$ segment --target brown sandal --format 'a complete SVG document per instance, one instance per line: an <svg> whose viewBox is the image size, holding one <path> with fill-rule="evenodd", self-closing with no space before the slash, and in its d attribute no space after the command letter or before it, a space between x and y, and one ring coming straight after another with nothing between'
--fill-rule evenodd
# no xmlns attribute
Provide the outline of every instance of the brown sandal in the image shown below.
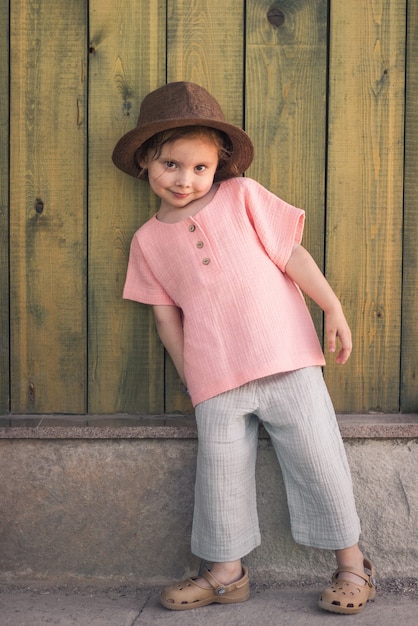
<svg viewBox="0 0 418 626"><path fill-rule="evenodd" d="M334 573L332 579L332 584L327 588L323 592L318 603L320 608L332 612L342 614L353 614L361 612L369 600L374 600L376 593L375 568L369 560L364 559L364 572L346 568L338 568ZM353 582L338 578L339 572L349 572L358 576L365 581L366 585L358 585Z"/></svg>
<svg viewBox="0 0 418 626"><path fill-rule="evenodd" d="M195 579L189 578L180 583L171 585L162 590L160 596L160 600L163 606L172 610L185 610L202 607L214 603L226 604L233 603L237 603L246 601L250 595L248 568L243 566L243 576L236 582L226 585L221 585L207 569L203 570L202 575L211 586L209 589L203 587L198 584Z"/></svg>

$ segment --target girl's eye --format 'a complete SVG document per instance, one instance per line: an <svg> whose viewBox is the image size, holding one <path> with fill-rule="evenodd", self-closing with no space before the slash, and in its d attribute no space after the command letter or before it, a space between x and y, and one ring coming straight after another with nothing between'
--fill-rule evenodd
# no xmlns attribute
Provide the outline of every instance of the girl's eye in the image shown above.
<svg viewBox="0 0 418 626"><path fill-rule="evenodd" d="M170 161L166 161L165 163L165 167L168 169L174 169L176 166L174 162Z"/></svg>
<svg viewBox="0 0 418 626"><path fill-rule="evenodd" d="M195 168L197 172L204 172L206 168L206 166L204 165L197 165L199 166L195 166L197 167Z"/></svg>

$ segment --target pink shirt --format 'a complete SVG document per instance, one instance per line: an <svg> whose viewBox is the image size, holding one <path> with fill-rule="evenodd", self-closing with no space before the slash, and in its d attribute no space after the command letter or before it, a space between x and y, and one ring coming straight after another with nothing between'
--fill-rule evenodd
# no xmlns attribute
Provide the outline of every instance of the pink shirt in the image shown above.
<svg viewBox="0 0 418 626"><path fill-rule="evenodd" d="M184 367L188 388L194 405L220 393L261 377L314 365L323 365L325 361L311 317L298 287L284 272L294 244L301 242L305 212L288 204L250 178L234 178L221 183L213 200L194 216L173 224L162 223L154 216L139 229L133 237L123 297L151 305L176 305L182 310L184 331Z"/></svg>

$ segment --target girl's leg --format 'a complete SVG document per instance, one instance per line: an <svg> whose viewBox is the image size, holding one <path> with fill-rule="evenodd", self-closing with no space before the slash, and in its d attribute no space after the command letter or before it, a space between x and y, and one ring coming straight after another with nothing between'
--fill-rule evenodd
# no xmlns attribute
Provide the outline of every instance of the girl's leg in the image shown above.
<svg viewBox="0 0 418 626"><path fill-rule="evenodd" d="M360 527L355 505L350 472L343 444L333 408L319 368L307 368L275 377L265 386L264 393L265 400L259 414L269 432L280 463L288 497L292 533L296 541L303 544L335 551L338 567L331 584L320 596L319 605L324 610L342 614L359 613L375 595L374 567L364 556L357 545Z"/></svg>
<svg viewBox="0 0 418 626"><path fill-rule="evenodd" d="M334 410L319 367L311 367L279 375L260 381L263 400L258 414L270 436L281 467L288 499L292 533L296 542L313 547L332 550L345 550L347 546L356 546L360 532L360 526L355 504L349 467Z"/></svg>
<svg viewBox="0 0 418 626"><path fill-rule="evenodd" d="M191 609L213 603L225 603L242 602L248 599L250 593L248 571L241 563L241 558L260 543L255 486L255 467L258 439L258 420L252 413L253 385L249 384L206 401L196 407L196 419L198 427L198 450L195 493L195 503L192 536L192 550L194 554L213 564L209 572L205 569L200 577L165 587L161 594L161 602L167 608L177 610Z"/></svg>
<svg viewBox="0 0 418 626"><path fill-rule="evenodd" d="M198 430L198 450L196 476L194 514L191 545L193 553L206 561L216 564L215 570L223 569L221 564L234 564L260 544L260 535L256 502L255 468L258 439L258 419L252 414L255 398L253 383L249 384L222 394L202 403L196 407L196 418Z"/></svg>

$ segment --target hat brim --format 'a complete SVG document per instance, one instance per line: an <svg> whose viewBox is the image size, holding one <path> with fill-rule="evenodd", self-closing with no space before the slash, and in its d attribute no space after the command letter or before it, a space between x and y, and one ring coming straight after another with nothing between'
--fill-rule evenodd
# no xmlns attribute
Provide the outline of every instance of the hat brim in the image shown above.
<svg viewBox="0 0 418 626"><path fill-rule="evenodd" d="M221 121L195 117L186 119L167 119L148 124L142 127L136 127L122 136L115 146L112 156L112 160L117 167L126 173L137 178L141 170L136 158L136 153L145 142L157 133L179 127L192 126L204 126L217 129L225 133L230 138L232 146L232 153L227 165L216 172L218 179L234 176L229 171L232 165L236 171L243 173L248 169L254 157L254 148L250 137L241 129L237 126Z"/></svg>

